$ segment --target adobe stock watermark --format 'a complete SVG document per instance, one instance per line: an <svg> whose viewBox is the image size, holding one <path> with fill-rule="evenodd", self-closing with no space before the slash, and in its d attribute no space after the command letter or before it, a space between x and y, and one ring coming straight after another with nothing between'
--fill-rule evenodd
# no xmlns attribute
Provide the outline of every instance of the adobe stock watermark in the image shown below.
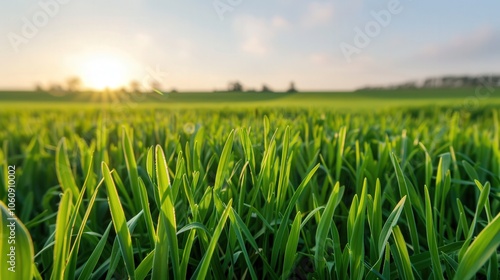
<svg viewBox="0 0 500 280"><path fill-rule="evenodd" d="M224 14L228 12L232 12L245 1L243 0L215 0L214 2L213 0L213 5L214 9L218 16L221 21L225 20L224 19Z"/></svg>
<svg viewBox="0 0 500 280"><path fill-rule="evenodd" d="M340 43L340 48L347 62L351 63L353 54L360 54L362 50L369 46L372 41L372 39L380 35L383 29L390 25L394 16L400 14L404 9L400 0L390 0L387 4L387 8L377 12L372 10L370 13L373 19L365 24L364 28L357 27L353 28L355 33L352 44L345 42Z"/></svg>
<svg viewBox="0 0 500 280"><path fill-rule="evenodd" d="M6 226L8 234L6 239L4 238L8 245L6 246L7 250L6 257L7 255L7 270L10 272L16 272L16 223L17 219L15 215L16 205L16 165L9 165L7 170L8 174L7 203L8 212L10 217L6 219L8 221ZM3 263L0 267L4 267Z"/></svg>
<svg viewBox="0 0 500 280"><path fill-rule="evenodd" d="M36 37L40 30L48 24L51 19L58 15L60 11L62 5L68 4L71 0L40 0L38 3L39 8L30 18L26 17L22 17L22 26L19 33L13 32L9 32L7 35L9 41L13 49L17 54L21 45L29 43L30 40Z"/></svg>
<svg viewBox="0 0 500 280"><path fill-rule="evenodd" d="M467 97L464 101L462 105L462 109L470 110L479 106L481 101L483 101L491 97L495 92L495 87L499 87L499 84L495 84L493 77L490 76L489 78L485 77L480 77L478 78L480 85L475 88L474 95Z"/></svg>

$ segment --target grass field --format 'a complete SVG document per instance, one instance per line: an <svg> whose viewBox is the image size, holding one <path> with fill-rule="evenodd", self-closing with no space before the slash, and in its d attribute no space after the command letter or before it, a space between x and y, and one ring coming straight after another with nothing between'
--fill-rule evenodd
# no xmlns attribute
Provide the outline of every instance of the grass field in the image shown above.
<svg viewBox="0 0 500 280"><path fill-rule="evenodd" d="M55 104L64 103L64 107L72 105L95 108L97 104L133 108L141 106L166 108L217 107L256 107L298 107L302 108L321 107L328 109L347 109L355 111L369 109L381 109L390 107L427 106L468 107L473 107L486 104L493 105L500 105L500 89L484 88L464 88L460 89L420 89L398 90L379 90L348 92L308 92L288 93L272 92L274 93L246 92L239 93L231 92L190 92L172 93L166 92L162 95L157 94L105 93L96 93L88 92L68 94L24 91L0 91L0 101L4 104L20 104L24 106L28 105L40 107L51 107Z"/></svg>
<svg viewBox="0 0 500 280"><path fill-rule="evenodd" d="M181 93L149 96L137 102L117 98L88 95L55 97L51 95L31 92L0 92L0 154L1 262L0 279L386 279L499 279L500 268L500 100L498 90L487 96L477 95L474 89L424 90L327 93L268 94L260 93ZM15 273L8 270L10 260L11 212L19 218L15 222Z"/></svg>

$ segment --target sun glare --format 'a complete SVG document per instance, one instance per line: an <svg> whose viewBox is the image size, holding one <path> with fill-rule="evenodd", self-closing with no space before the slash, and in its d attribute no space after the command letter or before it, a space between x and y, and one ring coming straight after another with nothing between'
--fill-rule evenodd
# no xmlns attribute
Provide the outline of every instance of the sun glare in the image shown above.
<svg viewBox="0 0 500 280"><path fill-rule="evenodd" d="M127 64L118 57L108 54L99 54L97 55L93 55L89 57L83 62L82 69L82 80L85 85L86 86L93 89L100 90L107 88L113 89L125 86L129 83Z"/></svg>

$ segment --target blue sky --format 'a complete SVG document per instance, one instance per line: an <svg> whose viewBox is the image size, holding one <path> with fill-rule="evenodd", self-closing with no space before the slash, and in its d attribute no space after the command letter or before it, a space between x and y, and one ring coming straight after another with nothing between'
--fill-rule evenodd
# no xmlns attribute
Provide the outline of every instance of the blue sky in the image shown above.
<svg viewBox="0 0 500 280"><path fill-rule="evenodd" d="M301 90L354 89L368 84L373 85L399 82L444 74L487 74L500 72L500 2L491 0L481 1L420 1L416 0L362 1L319 0L315 1L285 0L268 1L260 0L181 1L165 0L65 0L10 1L0 3L0 77L0 88L32 88L36 82L45 86L63 81L70 76L80 76L87 86L108 80L115 83L110 85L126 84L130 79L141 80L153 69L161 73L159 81L164 89L193 90L225 89L228 81L239 79L246 86L259 89L264 82L277 90L285 89L292 79ZM362 46L355 44L356 27L365 32L369 25L380 27L368 37L369 43ZM358 50L347 59L340 44L346 44ZM382 25L376 22L373 13L391 15ZM26 21L35 26L36 31L24 35ZM388 6L397 4L399 13L392 13ZM223 13L215 8L216 3L220 9L231 7ZM50 8L44 9L40 3L45 3Z"/></svg>

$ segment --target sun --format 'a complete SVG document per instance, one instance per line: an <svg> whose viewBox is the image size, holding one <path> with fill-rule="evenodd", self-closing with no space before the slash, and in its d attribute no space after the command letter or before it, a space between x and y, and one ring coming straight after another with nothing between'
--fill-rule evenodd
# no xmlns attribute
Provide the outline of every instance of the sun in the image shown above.
<svg viewBox="0 0 500 280"><path fill-rule="evenodd" d="M107 88L114 89L126 86L129 82L129 65L121 58L115 55L107 53L103 53L90 55L82 62L81 71L81 75L82 81L87 87L98 90L102 90Z"/></svg>

